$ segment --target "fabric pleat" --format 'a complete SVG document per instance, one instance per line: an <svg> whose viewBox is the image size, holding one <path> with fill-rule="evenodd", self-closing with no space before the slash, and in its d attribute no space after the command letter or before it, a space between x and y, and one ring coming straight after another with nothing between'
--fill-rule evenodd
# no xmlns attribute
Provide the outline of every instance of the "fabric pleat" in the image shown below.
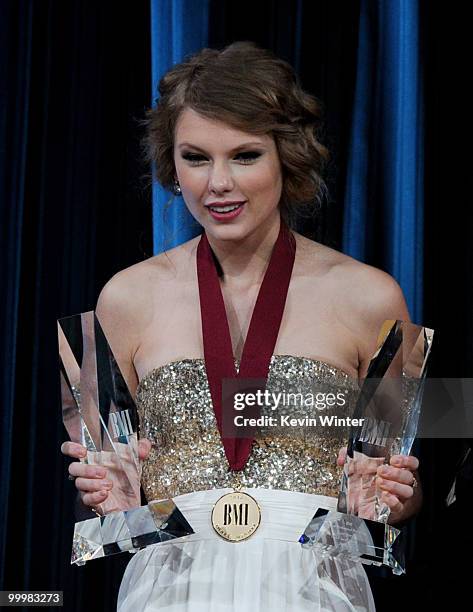
<svg viewBox="0 0 473 612"><path fill-rule="evenodd" d="M374 603L367 578L361 563L344 558L321 555L313 549L302 547L298 540L317 508L335 509L336 498L286 491L263 489L244 489L257 500L261 508L262 518L260 528L247 540L236 543L228 542L218 536L211 526L210 515L215 500L232 489L218 489L177 496L174 501L192 525L195 533L175 541L153 545L137 553L127 567L121 586L118 599L118 612L166 610L170 612L265 612L269 610L285 612L350 612L375 611Z"/></svg>

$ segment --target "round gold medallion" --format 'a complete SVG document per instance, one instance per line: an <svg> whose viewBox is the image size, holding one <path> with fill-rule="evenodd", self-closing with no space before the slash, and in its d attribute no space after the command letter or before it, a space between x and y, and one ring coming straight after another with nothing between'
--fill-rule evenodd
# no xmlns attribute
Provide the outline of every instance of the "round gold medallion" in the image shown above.
<svg viewBox="0 0 473 612"><path fill-rule="evenodd" d="M261 511L255 499L246 493L239 490L224 495L218 499L213 508L211 518L212 524L216 532L223 538L232 542L238 542L246 539L252 535L259 527L261 519Z"/></svg>

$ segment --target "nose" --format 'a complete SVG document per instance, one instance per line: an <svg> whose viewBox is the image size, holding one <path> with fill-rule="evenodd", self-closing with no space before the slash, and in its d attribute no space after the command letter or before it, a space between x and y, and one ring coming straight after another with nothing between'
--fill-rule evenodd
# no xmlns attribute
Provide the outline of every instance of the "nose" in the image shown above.
<svg viewBox="0 0 473 612"><path fill-rule="evenodd" d="M218 194L230 191L234 188L234 181L230 169L223 163L217 164L216 162L211 169L209 175L209 183L208 185L209 193Z"/></svg>

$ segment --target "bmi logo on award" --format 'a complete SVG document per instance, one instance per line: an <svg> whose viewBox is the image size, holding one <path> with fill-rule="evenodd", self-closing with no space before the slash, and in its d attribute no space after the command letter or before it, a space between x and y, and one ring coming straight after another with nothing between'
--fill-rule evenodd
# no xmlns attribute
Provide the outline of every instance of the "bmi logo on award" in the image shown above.
<svg viewBox="0 0 473 612"><path fill-rule="evenodd" d="M114 438L118 438L124 436L131 436L133 433L133 429L128 409L124 410L110 413L109 416L110 421L110 425Z"/></svg>
<svg viewBox="0 0 473 612"><path fill-rule="evenodd" d="M255 499L242 491L239 490L226 494L217 500L213 509L211 518L214 529L222 538L232 542L238 542L246 539L252 535L258 528L261 520L261 511Z"/></svg>

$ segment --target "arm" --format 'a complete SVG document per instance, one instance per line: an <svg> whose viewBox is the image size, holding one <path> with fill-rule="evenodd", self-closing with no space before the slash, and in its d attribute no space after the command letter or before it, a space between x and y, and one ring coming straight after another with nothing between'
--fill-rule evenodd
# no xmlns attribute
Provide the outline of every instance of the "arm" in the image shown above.
<svg viewBox="0 0 473 612"><path fill-rule="evenodd" d="M411 321L403 293L397 282L389 275L373 267L357 264L351 275L351 307L356 316L356 320L361 322L361 330L359 348L359 379L365 378L372 357L377 347L376 343L382 324L388 319ZM391 511L389 523L393 524L406 520L418 512L422 504L422 490L418 473L419 460L413 456L392 455L389 465L379 466L376 473L377 484L382 491L381 500L389 506Z"/></svg>

